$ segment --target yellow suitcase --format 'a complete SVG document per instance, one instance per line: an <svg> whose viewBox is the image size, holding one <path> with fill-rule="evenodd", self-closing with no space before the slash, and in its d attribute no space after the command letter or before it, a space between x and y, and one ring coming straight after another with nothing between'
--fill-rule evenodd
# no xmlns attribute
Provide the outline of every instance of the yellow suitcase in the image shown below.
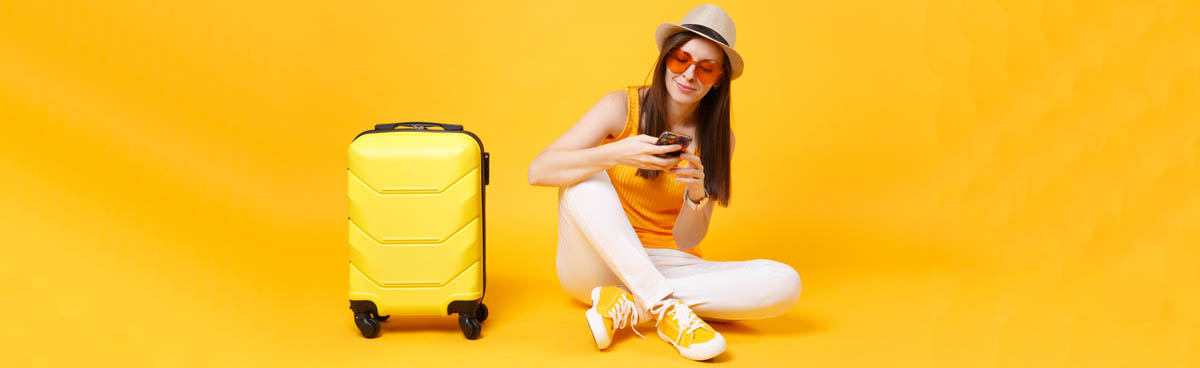
<svg viewBox="0 0 1200 368"><path fill-rule="evenodd" d="M467 339L476 339L489 312L482 302L485 283L485 246L484 189L488 182L489 156L478 137L458 125L420 122L377 124L374 129L359 134L348 148L349 280L348 296L355 323L364 337L373 338L380 333L380 323L392 315L459 315L459 324Z"/></svg>

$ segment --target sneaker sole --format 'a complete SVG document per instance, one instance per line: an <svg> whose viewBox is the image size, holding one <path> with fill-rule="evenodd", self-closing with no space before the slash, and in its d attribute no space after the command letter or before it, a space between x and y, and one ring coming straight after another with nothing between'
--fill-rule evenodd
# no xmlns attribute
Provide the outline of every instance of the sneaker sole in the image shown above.
<svg viewBox="0 0 1200 368"><path fill-rule="evenodd" d="M700 349L688 348L680 348L675 342L669 338L659 330L658 335L665 341L674 347L680 354L680 355L692 360L701 361L711 359L725 352L723 348L714 352L709 352L697 351Z"/></svg>
<svg viewBox="0 0 1200 368"><path fill-rule="evenodd" d="M595 306L598 302L599 294L601 287L595 287L591 293L592 307L585 312L586 319L593 337L598 349L604 349L608 347L612 341L607 332L603 321L603 317L596 311Z"/></svg>

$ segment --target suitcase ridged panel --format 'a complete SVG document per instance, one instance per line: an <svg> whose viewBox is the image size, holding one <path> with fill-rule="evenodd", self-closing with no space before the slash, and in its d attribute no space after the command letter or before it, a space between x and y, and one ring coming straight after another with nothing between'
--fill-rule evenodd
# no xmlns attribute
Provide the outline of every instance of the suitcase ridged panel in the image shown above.
<svg viewBox="0 0 1200 368"><path fill-rule="evenodd" d="M380 193L435 193L441 191L469 172L480 167L479 145L469 136L464 134L433 132L393 132L362 135L352 143L349 152L349 169Z"/></svg>
<svg viewBox="0 0 1200 368"><path fill-rule="evenodd" d="M439 132L398 131L361 135L350 145L347 178L349 213L350 273L350 300L374 300L381 314L447 314L446 306L454 300L476 300L482 297L483 287L482 245L483 239L480 147L471 135Z"/></svg>
<svg viewBox="0 0 1200 368"><path fill-rule="evenodd" d="M473 257L447 257L454 254L481 254L481 242L479 238L480 219L476 218L442 243L424 244L383 244L372 239L352 221L349 222L350 246L350 262L369 274L371 279L384 286L441 286L477 260ZM421 263L405 263L403 267L396 267L395 259L420 259Z"/></svg>
<svg viewBox="0 0 1200 368"><path fill-rule="evenodd" d="M440 193L426 194L386 194L373 191L351 170L348 174L349 217L372 238L386 244L441 243L481 214L479 169L470 172L460 180Z"/></svg>
<svg viewBox="0 0 1200 368"><path fill-rule="evenodd" d="M444 287L410 288L388 288L379 286L368 278L351 263L349 273L349 291L348 295L350 300L370 300L375 302L381 315L448 315L447 307L452 301L481 299L483 295L482 265L480 261L472 264L457 277L449 281Z"/></svg>

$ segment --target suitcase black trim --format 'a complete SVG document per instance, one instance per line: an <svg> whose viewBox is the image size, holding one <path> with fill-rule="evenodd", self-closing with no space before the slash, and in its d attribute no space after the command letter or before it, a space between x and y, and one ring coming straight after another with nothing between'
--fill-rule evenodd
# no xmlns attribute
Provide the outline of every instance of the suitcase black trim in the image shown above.
<svg viewBox="0 0 1200 368"><path fill-rule="evenodd" d="M481 183L482 255L482 261L483 285L480 299L470 300L452 301L447 307L447 314L460 314L460 318L464 317L486 319L487 314L486 307L482 304L483 297L486 293L487 278L486 265L486 188L490 180L490 154L484 150L484 146L480 138L470 131L462 130L461 125L455 125L419 122L408 123L378 124L375 129L364 131L355 136L352 142L363 135L379 133L413 132L434 133L466 134L475 140L480 149L481 161L481 170L483 170L483 176ZM373 316L378 316L376 305L370 300L350 300L351 305L350 309L356 313L373 313ZM420 127L412 129L394 129L397 125L410 124ZM442 126L445 130L424 129L430 126ZM473 335L478 336L478 328ZM370 337L364 330L364 336ZM483 316L477 316L481 311ZM468 338L475 338L468 334ZM385 127L388 129L378 129Z"/></svg>

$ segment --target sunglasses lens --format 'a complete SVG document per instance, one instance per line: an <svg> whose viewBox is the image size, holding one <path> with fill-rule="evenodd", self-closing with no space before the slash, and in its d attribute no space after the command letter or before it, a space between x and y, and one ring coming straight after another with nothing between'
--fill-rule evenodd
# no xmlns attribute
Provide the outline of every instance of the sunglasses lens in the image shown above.
<svg viewBox="0 0 1200 368"><path fill-rule="evenodd" d="M677 49L667 58L667 66L673 73L683 73L688 67L692 59L691 58L690 54Z"/></svg>
<svg viewBox="0 0 1200 368"><path fill-rule="evenodd" d="M706 61L697 64L697 68L695 70L696 76L703 84L711 84L715 82L721 74L720 66L719 66L712 62Z"/></svg>

